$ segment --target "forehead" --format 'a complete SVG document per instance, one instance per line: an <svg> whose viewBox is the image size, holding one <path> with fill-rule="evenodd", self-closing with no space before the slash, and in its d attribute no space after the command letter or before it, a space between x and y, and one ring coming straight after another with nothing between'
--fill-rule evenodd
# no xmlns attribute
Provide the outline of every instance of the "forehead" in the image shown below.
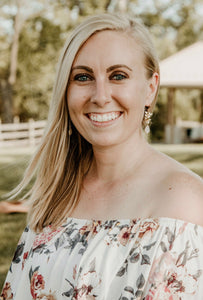
<svg viewBox="0 0 203 300"><path fill-rule="evenodd" d="M130 35L124 32L111 30L105 30L96 33L89 38L82 46L79 50L75 58L73 65L84 63L92 63L101 61L110 64L136 62L144 63L144 57L142 49L139 43Z"/></svg>

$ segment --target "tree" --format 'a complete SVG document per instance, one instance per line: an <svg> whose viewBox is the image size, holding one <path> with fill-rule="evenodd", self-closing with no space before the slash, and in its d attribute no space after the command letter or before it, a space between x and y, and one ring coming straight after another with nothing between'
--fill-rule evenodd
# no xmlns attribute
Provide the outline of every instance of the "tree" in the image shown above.
<svg viewBox="0 0 203 300"><path fill-rule="evenodd" d="M13 98L14 88L16 81L16 77L18 61L19 38L24 24L27 19L36 15L36 11L34 14L29 9L27 10L28 3L24 0L15 0L14 4L13 6L13 2L10 2L10 6L11 10L7 12L7 18L13 18L13 31L10 48L10 54L9 65L7 66L8 70L7 72L4 72L4 75L0 81L0 91L2 107L2 111L1 114L3 123L9 123L13 122ZM3 1L1 5L1 9L5 8L6 1Z"/></svg>
<svg viewBox="0 0 203 300"><path fill-rule="evenodd" d="M51 96L55 73L55 68L59 55L60 50L64 41L61 36L62 32L60 26L52 23L51 21L43 17L39 17L27 21L20 38L19 57L18 77L17 78L15 102L15 113L20 116L21 121L25 121L29 118L40 119L45 119L47 116L49 101Z"/></svg>
<svg viewBox="0 0 203 300"><path fill-rule="evenodd" d="M163 1L159 0L151 0L150 5L147 5L148 1L134 0L34 0L2 0L0 6L0 11L1 17L8 21L13 19L13 25L11 29L9 39L5 34L0 37L1 47L5 49L0 53L0 103L1 101L0 111L3 122L7 122L12 119L15 114L19 115L21 120L26 120L30 117L35 118L46 118L47 110L52 91L55 66L61 46L72 28L84 18L88 15L95 13L107 11L126 12L141 19L151 32L152 36L161 59L175 52L179 49L199 39L201 33L202 23L201 18L196 18L197 6L201 4L201 0L190 0L186 1L180 0ZM163 108L161 104L159 110ZM18 22L22 23L17 26Z"/></svg>

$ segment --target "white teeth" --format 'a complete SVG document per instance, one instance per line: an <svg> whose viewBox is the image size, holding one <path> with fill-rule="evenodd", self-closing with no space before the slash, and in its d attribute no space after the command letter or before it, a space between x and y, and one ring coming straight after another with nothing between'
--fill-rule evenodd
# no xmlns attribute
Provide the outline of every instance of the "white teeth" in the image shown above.
<svg viewBox="0 0 203 300"><path fill-rule="evenodd" d="M120 116L120 112L114 112L110 113L102 114L91 113L89 114L89 118L94 121L100 122L104 122L113 120L119 117Z"/></svg>
<svg viewBox="0 0 203 300"><path fill-rule="evenodd" d="M108 115L104 115L103 118L104 121L106 121L110 120Z"/></svg>

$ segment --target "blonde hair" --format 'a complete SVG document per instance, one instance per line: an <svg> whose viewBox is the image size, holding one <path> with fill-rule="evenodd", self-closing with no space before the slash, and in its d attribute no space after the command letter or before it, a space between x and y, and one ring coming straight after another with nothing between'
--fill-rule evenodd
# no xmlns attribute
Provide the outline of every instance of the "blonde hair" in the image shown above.
<svg viewBox="0 0 203 300"><path fill-rule="evenodd" d="M14 190L15 196L21 192L36 175L36 178L33 186L24 197L29 197L31 207L28 216L30 227L36 231L40 231L46 226L51 224L56 227L63 223L72 212L78 201L84 176L88 171L92 161L93 155L92 146L78 133L74 127L71 138L68 133L70 121L67 104L67 92L69 77L74 59L79 50L86 40L98 31L111 30L130 33L140 46L144 53L146 70L149 78L156 72L159 73L159 69L158 60L147 30L137 21L126 16L106 13L105 14L95 15L90 17L77 27L75 28L65 44L58 64L57 74L53 91L53 95L46 129L41 144L26 171L23 179L19 186ZM150 109L152 110L156 100L156 96Z"/></svg>

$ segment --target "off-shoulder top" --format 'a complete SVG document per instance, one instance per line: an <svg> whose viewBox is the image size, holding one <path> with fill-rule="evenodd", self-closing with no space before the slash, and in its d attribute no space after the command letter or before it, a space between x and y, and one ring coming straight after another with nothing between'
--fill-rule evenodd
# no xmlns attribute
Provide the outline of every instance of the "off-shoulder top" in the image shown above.
<svg viewBox="0 0 203 300"><path fill-rule="evenodd" d="M124 220L109 220L105 221L68 218L64 224L56 229L49 226L44 228L43 232L37 234L27 227L22 235L18 245L6 279L0 299L7 300L31 300L35 299L52 300L66 300L71 299L76 300L131 300L135 299L150 300L203 300L203 227L180 220L168 218L155 218Z"/></svg>

